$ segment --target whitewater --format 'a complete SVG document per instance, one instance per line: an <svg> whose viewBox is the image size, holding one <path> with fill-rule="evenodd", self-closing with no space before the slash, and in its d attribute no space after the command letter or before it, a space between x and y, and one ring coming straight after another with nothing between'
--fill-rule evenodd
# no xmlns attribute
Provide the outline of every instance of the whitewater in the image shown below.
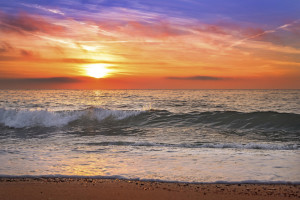
<svg viewBox="0 0 300 200"><path fill-rule="evenodd" d="M160 181L210 183L219 182L300 183L300 90L102 90L0 90L0 176L8 177L23 176L102 177Z"/></svg>

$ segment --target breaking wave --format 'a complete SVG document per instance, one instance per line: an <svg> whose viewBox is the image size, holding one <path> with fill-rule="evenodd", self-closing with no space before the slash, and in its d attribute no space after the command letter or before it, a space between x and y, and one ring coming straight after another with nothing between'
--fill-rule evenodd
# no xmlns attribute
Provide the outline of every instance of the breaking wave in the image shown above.
<svg viewBox="0 0 300 200"><path fill-rule="evenodd" d="M142 111L113 110L98 108L89 108L84 110L66 111L59 111L37 110L28 110L6 109L0 108L0 123L1 123L8 127L16 128L33 127L39 126L43 127L62 126L69 124L71 122L82 119L95 120L101 121L105 119L110 118L114 120L121 120L133 116L139 115Z"/></svg>
<svg viewBox="0 0 300 200"><path fill-rule="evenodd" d="M118 122L118 121L130 118L130 125L137 126L151 126L155 127L180 126L201 126L221 128L224 130L231 129L243 130L247 129L275 131L290 131L300 133L300 115L291 113L263 112L257 112L247 113L232 111L197 112L183 113L174 113L164 110L115 110L91 107L83 110L61 111L37 110L24 110L0 108L0 124L13 128L36 127L58 127L67 125L75 121L81 122L80 124L84 126L86 121L111 121Z"/></svg>

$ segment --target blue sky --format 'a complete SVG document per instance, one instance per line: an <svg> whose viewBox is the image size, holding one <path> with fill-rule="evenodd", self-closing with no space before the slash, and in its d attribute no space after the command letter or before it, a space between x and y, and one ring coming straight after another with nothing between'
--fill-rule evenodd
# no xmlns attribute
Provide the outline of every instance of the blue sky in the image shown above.
<svg viewBox="0 0 300 200"><path fill-rule="evenodd" d="M20 1L16 0L7 1L1 0L0 3L2 10L11 11L23 10L33 12L40 12L24 5L25 4L33 4L52 7L64 11L70 16L77 16L75 11L100 12L105 7L120 7L144 11L155 12L169 16L174 16L191 18L207 22L232 21L236 23L252 23L259 24L262 26L274 26L294 20L300 19L300 0L233 0L152 0L151 1L145 0L102 0L98 1L92 0L55 0L51 1L35 0Z"/></svg>

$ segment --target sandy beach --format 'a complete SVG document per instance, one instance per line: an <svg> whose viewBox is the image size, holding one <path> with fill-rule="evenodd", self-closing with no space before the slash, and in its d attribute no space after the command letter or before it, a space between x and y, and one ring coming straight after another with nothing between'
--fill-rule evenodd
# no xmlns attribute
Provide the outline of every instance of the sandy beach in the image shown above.
<svg viewBox="0 0 300 200"><path fill-rule="evenodd" d="M80 199L138 199L142 200L153 199L159 200L160 199L202 199L213 200L222 199L226 200L233 199L253 199L257 200L264 199L268 200L300 199L300 185L286 184L288 185L272 184L197 184L175 183L159 182L137 181L113 179L98 179L76 178L0 178L0 196L2 200L15 199L13 200L24 199Z"/></svg>

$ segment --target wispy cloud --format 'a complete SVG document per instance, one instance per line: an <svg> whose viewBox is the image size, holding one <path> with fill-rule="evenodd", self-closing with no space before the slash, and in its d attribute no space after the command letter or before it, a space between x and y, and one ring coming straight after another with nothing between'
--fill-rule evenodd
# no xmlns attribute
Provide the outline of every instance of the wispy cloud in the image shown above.
<svg viewBox="0 0 300 200"><path fill-rule="evenodd" d="M4 13L0 13L0 28L4 31L21 33L28 32L32 33L33 32L39 32L55 34L64 30L64 27L51 23L46 20L41 16L30 15L26 13L22 12L24 13L19 13L16 15L12 15Z"/></svg>
<svg viewBox="0 0 300 200"><path fill-rule="evenodd" d="M27 7L39 9L45 11L52 13L61 15L65 15L66 14L61 11L62 10L57 9L49 8L36 4L30 4L22 3L22 5Z"/></svg>
<svg viewBox="0 0 300 200"><path fill-rule="evenodd" d="M291 26L300 22L300 19L297 19L290 23L279 26L273 29L267 30L262 32L245 38L237 41L235 42L231 45L228 47L231 48L237 46L248 40L254 39L267 34L276 32L277 31L282 29L286 29Z"/></svg>
<svg viewBox="0 0 300 200"><path fill-rule="evenodd" d="M0 41L0 53L3 53L8 52L14 48L9 44L9 43L4 41Z"/></svg>

